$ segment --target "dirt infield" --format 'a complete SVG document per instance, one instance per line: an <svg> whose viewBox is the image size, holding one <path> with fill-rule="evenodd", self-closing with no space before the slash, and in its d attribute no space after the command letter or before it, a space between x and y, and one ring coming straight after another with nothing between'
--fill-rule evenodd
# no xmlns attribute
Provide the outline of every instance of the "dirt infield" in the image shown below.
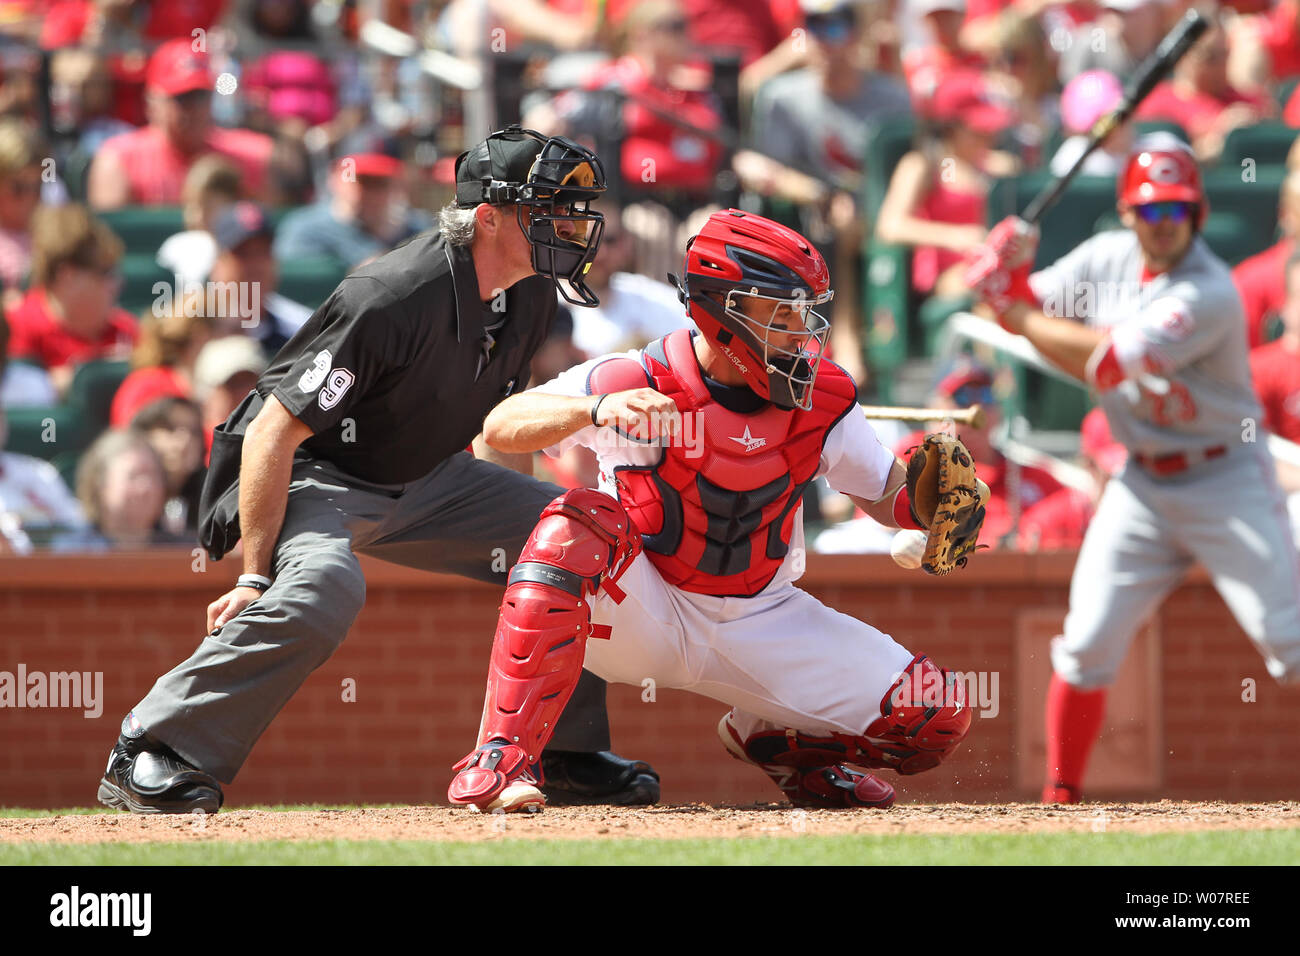
<svg viewBox="0 0 1300 956"><path fill-rule="evenodd" d="M297 840L419 840L476 842L502 838L569 839L651 838L660 839L763 837L781 835L1043 833L1098 831L1143 833L1300 828L1300 802L1237 804L1163 801L1145 804L1089 804L1071 807L1051 807L1034 804L982 805L954 804L898 806L888 811L805 811L778 804L719 807L688 805L641 808L550 808L536 815L481 815L468 810L437 806L298 811L232 810L213 816L136 816L120 813L0 819L0 843L35 842L72 843Z"/></svg>

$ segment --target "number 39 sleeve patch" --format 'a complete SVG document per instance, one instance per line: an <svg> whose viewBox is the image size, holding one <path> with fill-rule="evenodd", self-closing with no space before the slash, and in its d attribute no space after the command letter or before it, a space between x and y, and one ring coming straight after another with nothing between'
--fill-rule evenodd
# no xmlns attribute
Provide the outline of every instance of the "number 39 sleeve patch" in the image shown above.
<svg viewBox="0 0 1300 956"><path fill-rule="evenodd" d="M355 381L355 375L347 368L337 367L330 372L326 381L318 393L318 403L322 410L328 410L337 405Z"/></svg>

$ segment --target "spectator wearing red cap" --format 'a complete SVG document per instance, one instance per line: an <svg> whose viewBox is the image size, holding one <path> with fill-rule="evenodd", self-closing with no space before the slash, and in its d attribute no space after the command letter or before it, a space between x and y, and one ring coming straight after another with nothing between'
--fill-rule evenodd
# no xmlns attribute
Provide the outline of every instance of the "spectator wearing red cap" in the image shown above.
<svg viewBox="0 0 1300 956"><path fill-rule="evenodd" d="M1244 306L1248 338L1252 349L1258 348L1268 339L1270 326L1279 315L1286 297L1285 276L1287 262L1295 253L1300 232L1300 168L1289 173L1283 182L1279 199L1278 225L1282 235L1279 241L1268 249L1244 260L1233 269L1233 279Z"/></svg>
<svg viewBox="0 0 1300 956"><path fill-rule="evenodd" d="M719 102L708 86L708 73L691 65L687 15L678 0L647 0L636 5L619 24L616 46L622 54L616 61L596 70L580 90L570 90L530 114L524 124L543 131L616 144L614 161L629 199L651 199L669 206L680 219L712 199L714 180L724 157L723 146L712 134L724 124Z"/></svg>
<svg viewBox="0 0 1300 956"><path fill-rule="evenodd" d="M1025 511L1020 520L1017 535L1017 549L1027 551L1077 550L1080 546L1107 481L1122 468L1127 459L1127 450L1112 437L1103 409L1094 407L1085 417L1081 426L1081 461L1091 481L1087 489L1065 486L1059 488Z"/></svg>
<svg viewBox="0 0 1300 956"><path fill-rule="evenodd" d="M151 57L146 78L147 127L108 139L94 159L88 178L88 202L97 209L114 209L128 204L151 205L180 203L185 174L199 157L215 152L238 166L250 195L260 196L265 188L273 144L271 139L253 131L215 127L211 118L212 97L215 84L206 53L193 49L194 41L179 39L166 42Z"/></svg>
<svg viewBox="0 0 1300 956"><path fill-rule="evenodd" d="M1240 92L1230 84L1227 71L1228 45L1223 29L1214 25L1175 66L1172 79L1158 85L1134 113L1137 120L1166 120L1178 123L1188 134L1197 156L1204 161L1213 161L1220 155L1228 132L1238 127L1258 122L1273 112L1272 100L1265 94Z"/></svg>
<svg viewBox="0 0 1300 956"><path fill-rule="evenodd" d="M33 220L32 288L19 306L8 313L12 336L10 351L13 357L26 359L47 369L60 393L65 391L77 366L90 360L127 358L137 336L135 318L115 304L122 284L118 266L123 252L121 241L101 222L93 218L83 206L70 204L39 209Z"/></svg>
<svg viewBox="0 0 1300 956"><path fill-rule="evenodd" d="M1060 483L1043 469L1016 464L1005 458L992 442L992 433L1000 421L1002 411L993 394L993 374L989 368L967 357L960 357L941 371L937 384L929 400L931 408L956 409L978 406L985 411L985 424L979 428L963 426L957 432L976 463L978 473L990 488L990 498L985 502L986 516L979 542L994 547L1009 546L1020 516L1061 487ZM943 422L928 422L927 429L907 436L895 448L895 453L905 459L909 450L922 442L927 432L943 429Z"/></svg>
<svg viewBox="0 0 1300 956"><path fill-rule="evenodd" d="M955 72L977 72L985 68L986 63L983 57L963 45L961 38L962 26L966 16L966 0L903 0L908 6L910 12L921 20L929 42L905 51L902 64L909 89L918 109L923 109L949 75Z"/></svg>
<svg viewBox="0 0 1300 956"><path fill-rule="evenodd" d="M406 207L404 193L404 164L399 160L382 154L364 153L345 157L338 162L330 178L328 194L314 206L288 214L280 225L274 247L276 258L331 257L350 268L383 253L431 225L425 218Z"/></svg>
<svg viewBox="0 0 1300 956"><path fill-rule="evenodd" d="M1015 112L996 101L981 74L966 71L951 74L942 82L930 104L929 131L922 148L905 155L895 169L876 224L876 236L880 241L914 246L913 283L917 291L951 300L969 294L962 276L962 256L980 245L986 235L985 208L991 176L1010 175L1015 169L1014 159L991 148L997 135L1014 123Z"/></svg>

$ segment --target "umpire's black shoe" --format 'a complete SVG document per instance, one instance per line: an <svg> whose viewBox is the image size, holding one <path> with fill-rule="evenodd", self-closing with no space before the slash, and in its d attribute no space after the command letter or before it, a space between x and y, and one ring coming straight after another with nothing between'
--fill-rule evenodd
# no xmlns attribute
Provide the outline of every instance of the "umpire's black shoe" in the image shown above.
<svg viewBox="0 0 1300 956"><path fill-rule="evenodd" d="M222 805L223 795L219 782L212 776L189 765L167 746L149 735L131 713L123 722L122 732L110 755L107 767L98 790L98 800L109 807L144 814L167 813L216 813Z"/></svg>
<svg viewBox="0 0 1300 956"><path fill-rule="evenodd" d="M595 752L544 751L541 758L544 781L541 788L551 806L576 805L609 805L630 806L655 804L660 800L660 777L649 764L638 760L627 760L609 751Z"/></svg>

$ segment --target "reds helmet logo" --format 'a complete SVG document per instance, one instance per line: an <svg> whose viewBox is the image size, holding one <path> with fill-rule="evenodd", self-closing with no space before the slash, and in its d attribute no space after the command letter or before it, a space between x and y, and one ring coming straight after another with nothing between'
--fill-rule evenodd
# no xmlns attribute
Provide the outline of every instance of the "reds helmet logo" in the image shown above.
<svg viewBox="0 0 1300 956"><path fill-rule="evenodd" d="M1177 160L1169 156L1155 156L1146 170L1147 177L1151 182L1166 185L1182 182L1183 176L1180 165Z"/></svg>

